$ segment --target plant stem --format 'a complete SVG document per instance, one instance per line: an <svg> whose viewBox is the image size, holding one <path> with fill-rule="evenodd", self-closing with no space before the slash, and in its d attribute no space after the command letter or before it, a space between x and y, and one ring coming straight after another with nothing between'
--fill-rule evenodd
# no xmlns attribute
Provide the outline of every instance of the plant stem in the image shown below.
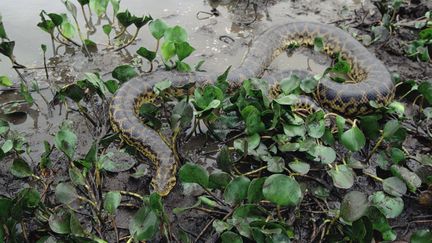
<svg viewBox="0 0 432 243"><path fill-rule="evenodd" d="M144 197L136 193L125 191L119 191L121 194L130 196L140 199L141 201L144 200Z"/></svg>
<svg viewBox="0 0 432 243"><path fill-rule="evenodd" d="M75 16L73 16L74 21L77 28L78 34L83 46L85 51L86 51L87 55L89 55L91 58L91 55L83 38L82 35L79 25L79 24Z"/></svg>
<svg viewBox="0 0 432 243"><path fill-rule="evenodd" d="M373 148L371 152L368 156L366 160L368 162L372 156L377 150L383 141L384 140L384 136L382 135L377 142Z"/></svg>
<svg viewBox="0 0 432 243"><path fill-rule="evenodd" d="M89 203L96 209L97 209L97 204L89 199L81 196L78 196L78 199Z"/></svg>
<svg viewBox="0 0 432 243"><path fill-rule="evenodd" d="M61 36L71 43L78 47L82 47L80 45L71 39L65 36L62 32L59 27L56 27L57 30Z"/></svg>
<svg viewBox="0 0 432 243"><path fill-rule="evenodd" d="M363 172L363 174L368 176L382 183L383 181L383 179L379 177L369 173L365 172Z"/></svg>
<svg viewBox="0 0 432 243"><path fill-rule="evenodd" d="M200 185L203 189L205 191L221 205L223 206L227 206L225 202L224 202L218 198L206 188L205 187Z"/></svg>
<svg viewBox="0 0 432 243"><path fill-rule="evenodd" d="M135 33L131 40L129 42L122 46L116 49L115 50L115 51L119 51L125 48L133 43L137 37L139 33L140 28L137 28Z"/></svg>

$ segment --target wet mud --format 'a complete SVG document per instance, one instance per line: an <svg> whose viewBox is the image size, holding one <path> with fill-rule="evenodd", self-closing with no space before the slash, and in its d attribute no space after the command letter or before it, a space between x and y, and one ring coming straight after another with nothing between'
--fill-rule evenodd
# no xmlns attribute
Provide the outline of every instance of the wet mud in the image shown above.
<svg viewBox="0 0 432 243"><path fill-rule="evenodd" d="M202 68L208 72L221 73L230 65L237 67L256 36L268 28L282 23L305 20L336 24L358 35L371 35L370 25L377 25L382 17L370 1L352 0L314 0L278 1L274 0L260 1L232 1L228 0L214 1L170 1L164 6L154 0L141 3L125 1L123 8L132 7L135 12L141 9L173 25L180 24L187 29L191 43L197 50L188 61L192 64L205 60ZM48 89L43 89L40 94L33 93L36 102L40 106L7 108L7 103L18 97L15 91L3 91L0 97L1 106L5 108L0 112L1 117L12 123L12 128L24 133L31 149L29 155L37 160L43 152L43 140L52 141L53 136L65 118L72 119L79 143L77 151L82 157L87 152L97 134L86 121L75 112L66 113L66 108L59 105L47 106L39 95L44 95L47 100L52 100L53 96ZM151 47L156 45L145 30L144 33L128 51L117 53L107 50L101 45L90 59L83 54L72 49L62 47L57 49L56 56L50 58L49 81L45 78L43 68L25 71L25 77L40 81L40 88L52 85L61 86L82 78L84 72L99 72L103 78L111 78L111 71L118 65L137 61L135 50L141 46ZM382 60L391 72L398 73L402 79L428 80L432 78L432 64L419 62L405 56L402 50L407 42L415 38L414 30L407 28L401 28L386 41L368 46L369 50ZM172 213L173 208L191 206L195 201L194 196L201 194L201 189L189 186L185 187L178 183L171 194L164 199L166 209L171 218L172 229L181 229L196 238L212 219L207 213L194 210L178 215ZM154 169L149 161L139 156L126 158L135 162L134 168L124 172L106 174L103 190L122 190L135 192L141 194L149 194L151 177ZM329 58L312 52L308 49L301 49L293 54L280 55L269 68L269 73L287 69L308 69L316 73L322 72L332 62ZM216 146L203 147L202 140L207 145L215 142L200 137L183 144L181 150L184 155L212 171L215 166ZM407 225L407 220L411 220L431 210L418 207L414 199L406 199L405 212L390 224L397 226L399 240L408 240L411 232L418 225ZM17 39L17 58L35 66L41 66L38 41L33 41L30 48L24 46L29 37L12 30L10 36ZM0 167L0 194L11 196L27 184L21 180L16 180L9 172L13 158L5 158ZM50 156L54 162L53 173L53 183L68 179L67 160L60 153L54 153ZM301 218L296 224L298 236L297 242L307 242L314 231L314 227L309 218ZM116 219L121 237L128 234L128 221L136 208L121 207ZM403 8L404 17L415 19L424 15L424 10L431 4L424 0L424 8ZM356 185L360 191L371 192L381 188L370 188L373 183L371 178L358 176ZM217 236L210 226L202 235L200 242L213 242ZM139 179L130 177L139 164L144 164L148 173ZM334 194L329 201L331 207L337 208L343 192L332 189ZM413 138L406 143L409 151L416 151L418 142ZM16 26L8 20L14 16L2 15L6 26L26 28L26 26ZM34 15L31 24L37 24L38 12L31 11L27 15ZM93 36L99 42L105 42L103 34L97 33ZM46 37L35 33L34 37L42 43L47 41ZM11 75L8 67L2 62L1 71ZM319 179L331 186L331 181L327 175ZM147 70L148 66L144 61L141 66L142 70ZM8 1L8 8L17 7L12 2ZM107 225L105 231L112 233L112 227ZM306 204L312 199L305 196ZM63 8L63 5L51 7ZM317 186L312 182L311 187Z"/></svg>

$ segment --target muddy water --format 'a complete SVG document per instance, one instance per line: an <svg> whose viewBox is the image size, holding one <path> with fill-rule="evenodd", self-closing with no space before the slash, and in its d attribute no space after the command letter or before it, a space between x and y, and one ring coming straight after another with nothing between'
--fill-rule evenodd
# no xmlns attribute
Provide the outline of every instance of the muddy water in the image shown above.
<svg viewBox="0 0 432 243"><path fill-rule="evenodd" d="M244 1L220 0L216 1L196 0L149 0L145 1L123 0L121 4L121 10L129 9L135 15L150 14L155 18L161 18L171 25L179 24L188 30L190 42L197 50L187 60L192 66L202 60L206 61L202 67L209 72L223 72L229 65L238 66L255 36L270 27L282 23L302 20L328 22L341 18L347 10L360 7L360 0L307 0L299 2L269 0L264 2L251 0L249 5ZM62 1L44 0L0 0L0 11L9 38L16 41L15 54L18 61L29 67L41 67L42 61L41 43L49 46L47 55L50 59L50 81L55 84L67 83L82 77L84 72L100 72L104 79L111 78L110 71L117 66L132 60L136 49L142 46L153 50L156 44L145 27L136 44L121 53L103 52L107 39L101 30L101 26L108 23L106 19L100 20L93 16L92 21L97 30L94 34L84 27L82 12L79 11L83 34L98 44L99 52L93 54L93 58L89 59L73 49L56 45L53 50L49 36L35 25L40 21L39 13L43 10L47 12L67 13ZM9 118L16 128L26 133L30 139L30 145L36 145L35 151L42 146L40 141L48 139L65 117L64 110L56 106L53 111L48 111L44 102L38 94L33 93L35 100L39 105L26 109L27 115ZM290 55L280 55L269 68L274 70L289 69L308 69L319 74L328 64L328 59L315 57L308 49ZM17 81L16 73L11 69L7 60L0 61L0 74L12 77ZM29 80L37 80L46 86L46 79L43 70L31 70L28 74ZM0 97L0 103L11 102L16 96L3 93ZM205 14L215 7L219 13L218 17ZM52 96L48 89L41 92L49 101ZM148 68L144 62L143 71Z"/></svg>

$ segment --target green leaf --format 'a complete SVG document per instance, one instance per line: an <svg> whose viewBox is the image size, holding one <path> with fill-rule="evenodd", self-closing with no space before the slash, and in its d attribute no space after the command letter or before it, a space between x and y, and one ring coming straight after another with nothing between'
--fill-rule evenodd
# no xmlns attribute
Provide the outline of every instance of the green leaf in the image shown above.
<svg viewBox="0 0 432 243"><path fill-rule="evenodd" d="M109 92L104 82L99 76L99 74L91 73L85 73L84 75L86 79L96 90L100 96L101 98L105 98L105 97L108 93Z"/></svg>
<svg viewBox="0 0 432 243"><path fill-rule="evenodd" d="M364 216L364 217L361 218L357 220L352 223L352 240L354 240L360 242L372 242L373 236L373 228L372 224L368 218Z"/></svg>
<svg viewBox="0 0 432 243"><path fill-rule="evenodd" d="M68 123L64 123L61 128L57 133L55 136L54 141L56 148L63 152L69 159L70 160L72 160L75 153L75 151L77 143L77 136L70 130L68 125L66 124Z"/></svg>
<svg viewBox="0 0 432 243"><path fill-rule="evenodd" d="M405 182L407 186L410 191L415 192L418 187L420 187L422 182L418 175L413 172L410 171L406 168L401 166L395 165L391 165L391 170L392 174Z"/></svg>
<svg viewBox="0 0 432 243"><path fill-rule="evenodd" d="M54 214L50 214L52 215L49 217L49 225L52 231L58 234L68 234L71 232L70 225L70 213L66 211L62 210Z"/></svg>
<svg viewBox="0 0 432 243"><path fill-rule="evenodd" d="M316 145L310 152L310 154L314 156L316 161L319 161L324 164L328 164L333 163L336 159L336 153L333 148L321 145Z"/></svg>
<svg viewBox="0 0 432 243"><path fill-rule="evenodd" d="M11 169L12 176L13 175L19 178L24 178L29 177L33 175L33 172L29 165L28 166L27 162L20 158L14 159Z"/></svg>
<svg viewBox="0 0 432 243"><path fill-rule="evenodd" d="M390 34L389 29L382 25L378 25L380 26L372 26L371 29L374 35L374 36L373 42L380 41L378 42L382 42L384 41L388 38Z"/></svg>
<svg viewBox="0 0 432 243"><path fill-rule="evenodd" d="M226 186L224 193L224 200L228 203L234 205L239 203L247 197L247 193L250 182L250 179L244 176L240 176L235 178Z"/></svg>
<svg viewBox="0 0 432 243"><path fill-rule="evenodd" d="M76 32L75 26L67 20L64 20L61 26L61 28L63 35L70 39L71 39L75 36Z"/></svg>
<svg viewBox="0 0 432 243"><path fill-rule="evenodd" d="M60 91L58 91L58 97L59 95L60 99L64 99L64 97L68 97L74 101L77 102L81 101L84 98L85 94L84 90L78 85L74 83L65 86L60 89Z"/></svg>
<svg viewBox="0 0 432 243"><path fill-rule="evenodd" d="M389 138L395 134L398 130L400 128L400 124L398 120L389 120L385 125L383 131L383 137L385 138Z"/></svg>
<svg viewBox="0 0 432 243"><path fill-rule="evenodd" d="M359 151L359 150L365 146L366 140L366 139L363 133L357 126L353 126L353 127L342 134L341 139L341 143L348 149L353 152Z"/></svg>
<svg viewBox="0 0 432 243"><path fill-rule="evenodd" d="M134 16L133 21L133 22L137 29L139 29L146 25L148 22L152 20L152 17L150 16L146 16L138 17Z"/></svg>
<svg viewBox="0 0 432 243"><path fill-rule="evenodd" d="M249 185L247 195L247 199L249 203L257 203L261 201L264 198L263 193L263 187L266 177L260 177L262 178L257 178L253 179Z"/></svg>
<svg viewBox="0 0 432 243"><path fill-rule="evenodd" d="M75 200L79 197L75 188L72 184L68 183L61 183L57 185L55 191L56 199L60 202L64 204L69 204Z"/></svg>
<svg viewBox="0 0 432 243"><path fill-rule="evenodd" d="M13 59L13 52L15 45L15 41L4 41L0 43L0 53L4 55L10 59Z"/></svg>
<svg viewBox="0 0 432 243"><path fill-rule="evenodd" d="M204 187L207 187L209 182L209 177L208 173L204 168L199 165L193 164L189 162L188 162L180 168L179 175L180 180L185 183L196 183Z"/></svg>
<svg viewBox="0 0 432 243"><path fill-rule="evenodd" d="M383 190L387 193L391 195L396 197L400 197L404 195L406 193L407 189L406 184L400 179L396 177L390 177L383 180Z"/></svg>
<svg viewBox="0 0 432 243"><path fill-rule="evenodd" d="M68 0L64 0L63 2L65 5L67 9L72 15L72 16L76 18L77 16L77 7L72 3Z"/></svg>
<svg viewBox="0 0 432 243"><path fill-rule="evenodd" d="M338 137L342 137L341 136L344 130L346 119L341 116L337 115L336 118L336 125L338 129Z"/></svg>
<svg viewBox="0 0 432 243"><path fill-rule="evenodd" d="M136 160L132 159L134 158L126 152L122 151L113 151L102 155L97 162L100 168L106 171L112 172L116 173L130 170L136 163Z"/></svg>
<svg viewBox="0 0 432 243"><path fill-rule="evenodd" d="M159 220L156 213L148 207L141 207L137 212L132 218L129 223L129 231L133 238L140 241L145 240L151 240L155 235L158 231L159 227Z"/></svg>
<svg viewBox="0 0 432 243"><path fill-rule="evenodd" d="M351 67L349 63L346 61L340 58L339 59L336 63L335 63L333 67L331 67L331 71L336 73L347 74L351 71Z"/></svg>
<svg viewBox="0 0 432 243"><path fill-rule="evenodd" d="M401 149L397 148L391 148L390 152L392 161L396 164L399 164L400 162L405 160L405 154Z"/></svg>
<svg viewBox="0 0 432 243"><path fill-rule="evenodd" d="M69 225L71 233L71 235L78 237L85 237L85 233L83 228L79 220L75 214L76 213L70 212L70 216Z"/></svg>
<svg viewBox="0 0 432 243"><path fill-rule="evenodd" d="M164 35L165 41L169 42L178 43L183 42L187 42L187 33L185 29L179 26L176 26L172 28L167 28Z"/></svg>
<svg viewBox="0 0 432 243"><path fill-rule="evenodd" d="M307 131L310 137L315 138L320 138L324 135L325 131L325 122L322 118L322 120L310 122L307 126Z"/></svg>
<svg viewBox="0 0 432 243"><path fill-rule="evenodd" d="M110 80L104 82L104 83L106 87L111 94L113 94L119 89L119 85L117 81L112 79Z"/></svg>
<svg viewBox="0 0 432 243"><path fill-rule="evenodd" d="M76 167L70 167L69 170L69 176L73 184L83 186L87 185L84 177L81 171Z"/></svg>
<svg viewBox="0 0 432 243"><path fill-rule="evenodd" d="M219 189L223 189L228 185L231 180L231 175L225 172L215 172L209 175L209 188Z"/></svg>
<svg viewBox="0 0 432 243"><path fill-rule="evenodd" d="M116 16L120 24L125 28L126 28L134 23L134 17L136 16L132 16L132 14L127 10L124 12L117 13L117 15Z"/></svg>
<svg viewBox="0 0 432 243"><path fill-rule="evenodd" d="M104 33L108 36L109 36L112 30L112 26L109 24L104 25L102 26L103 30Z"/></svg>
<svg viewBox="0 0 432 243"><path fill-rule="evenodd" d="M312 194L317 197L323 200L326 200L330 195L330 190L322 186L318 186L312 189Z"/></svg>
<svg viewBox="0 0 432 243"><path fill-rule="evenodd" d="M120 8L120 1L122 0L110 0L111 4L113 9L114 15L118 15L117 14Z"/></svg>
<svg viewBox="0 0 432 243"><path fill-rule="evenodd" d="M226 145L220 150L220 152L217 157L216 160L218 168L225 172L230 173L232 168L233 162L231 155Z"/></svg>
<svg viewBox="0 0 432 243"><path fill-rule="evenodd" d="M261 119L261 114L259 110L254 106L252 105L248 105L241 111L241 115L246 124L246 131L248 135L253 135L253 134L262 132L265 128L265 126Z"/></svg>
<svg viewBox="0 0 432 243"><path fill-rule="evenodd" d="M364 193L357 191L352 191L348 193L344 196L344 197L341 204L340 214L342 218L346 221L351 222L355 221L361 218L366 212L369 206L369 204L366 196Z"/></svg>
<svg viewBox="0 0 432 243"><path fill-rule="evenodd" d="M7 133L9 130L9 124L8 122L1 119L0 120L0 135Z"/></svg>
<svg viewBox="0 0 432 243"><path fill-rule="evenodd" d="M324 46L323 38L319 37L315 37L314 40L314 50L318 52L321 52L323 50Z"/></svg>
<svg viewBox="0 0 432 243"><path fill-rule="evenodd" d="M367 137L374 140L378 138L380 134L379 130L380 128L379 122L378 122L380 118L378 115L367 115L369 116L364 116L360 117L360 124L359 126L364 133Z"/></svg>
<svg viewBox="0 0 432 243"><path fill-rule="evenodd" d="M131 173L131 177L135 178L136 179L142 178L144 176L149 174L148 166L144 164L140 164L136 169L136 170L132 175Z"/></svg>
<svg viewBox="0 0 432 243"><path fill-rule="evenodd" d="M98 17L100 17L104 14L106 14L107 7L109 2L109 0L90 0L89 3L90 8L96 13Z"/></svg>
<svg viewBox="0 0 432 243"><path fill-rule="evenodd" d="M21 82L20 87L20 94L28 104L32 105L34 101L32 96L30 92L29 93L29 88L27 87L25 83Z"/></svg>
<svg viewBox="0 0 432 243"><path fill-rule="evenodd" d="M4 26L1 16L0 14L0 39L8 39Z"/></svg>
<svg viewBox="0 0 432 243"><path fill-rule="evenodd" d="M121 202L121 196L120 192L113 191L109 191L105 196L104 203L104 208L109 214L114 215L116 214L117 209Z"/></svg>
<svg viewBox="0 0 432 243"><path fill-rule="evenodd" d="M334 167L329 171L328 172L332 178L334 186L344 189L348 189L352 187L354 183L354 178L355 174L353 170L346 165L338 165Z"/></svg>
<svg viewBox="0 0 432 243"><path fill-rule="evenodd" d="M143 47L141 47L137 50L137 54L143 57L149 61L150 62L152 62L156 57L156 52L150 51L147 49Z"/></svg>
<svg viewBox="0 0 432 243"><path fill-rule="evenodd" d="M418 91L422 94L429 104L430 105L432 105L432 83L425 81L418 86Z"/></svg>
<svg viewBox="0 0 432 243"><path fill-rule="evenodd" d="M162 57L163 57L165 61L167 61L173 57L176 53L175 43L171 41L166 41L162 44L161 49Z"/></svg>
<svg viewBox="0 0 432 243"><path fill-rule="evenodd" d="M418 230L412 234L410 239L410 243L430 243L430 241L432 238L432 233L430 230L426 229L421 229L423 230Z"/></svg>
<svg viewBox="0 0 432 243"><path fill-rule="evenodd" d="M157 95L158 95L172 86L172 82L170 80L166 79L166 80L161 81L155 84L153 88L153 90L156 94Z"/></svg>
<svg viewBox="0 0 432 243"><path fill-rule="evenodd" d="M368 210L367 215L368 219L369 218L373 225L373 229L378 231L381 232L383 239L387 241L392 241L396 240L397 236L395 232L393 231L386 218L382 213L382 212L372 205Z"/></svg>
<svg viewBox="0 0 432 243"><path fill-rule="evenodd" d="M195 48L194 48L187 42L178 42L180 43L175 43L176 54L180 62L181 61L182 61L189 56L194 50L195 52Z"/></svg>
<svg viewBox="0 0 432 243"><path fill-rule="evenodd" d="M9 198L4 196L0 196L0 208L3 210L0 210L0 220L3 222L10 218L10 214L11 214L10 210L12 209L13 205L13 200Z"/></svg>
<svg viewBox="0 0 432 243"><path fill-rule="evenodd" d="M92 145L88 151L84 159L87 163L91 164L95 164L97 160L98 146L97 142L93 142Z"/></svg>
<svg viewBox="0 0 432 243"><path fill-rule="evenodd" d="M30 209L34 209L39 206L41 198L40 194L36 189L32 188L24 188L17 194L14 200L14 208L12 209L12 213L16 213L16 210L22 210L22 209L26 210Z"/></svg>
<svg viewBox="0 0 432 243"><path fill-rule="evenodd" d="M13 149L13 141L9 139L8 140L7 139L1 147L1 149L5 154L7 153Z"/></svg>
<svg viewBox="0 0 432 243"><path fill-rule="evenodd" d="M13 85L13 82L6 76L0 76L0 86L2 86L9 87Z"/></svg>
<svg viewBox="0 0 432 243"><path fill-rule="evenodd" d="M163 37L165 32L168 28L168 27L165 22L160 19L153 20L155 21L150 22L149 27L150 31L154 38L158 40L162 38Z"/></svg>
<svg viewBox="0 0 432 243"><path fill-rule="evenodd" d="M278 205L283 206L294 206L298 205L301 201L302 197L302 193L299 185L296 180L292 178L285 175L279 174L274 174L267 178L266 178L265 182L263 186L263 194L266 199Z"/></svg>
<svg viewBox="0 0 432 243"><path fill-rule="evenodd" d="M308 94L314 92L315 89L318 84L318 80L317 80L313 78L305 78L307 79L302 79L300 85L301 90Z"/></svg>
<svg viewBox="0 0 432 243"><path fill-rule="evenodd" d="M89 1L91 0L78 0L79 3L81 3L79 4L83 6L89 4Z"/></svg>
<svg viewBox="0 0 432 243"><path fill-rule="evenodd" d="M239 235L235 233L230 231L226 231L221 235L222 243L243 243L242 237Z"/></svg>
<svg viewBox="0 0 432 243"><path fill-rule="evenodd" d="M285 161L282 157L278 156L271 156L263 155L265 156L260 155L261 159L267 162L267 170L274 173L282 173L285 167Z"/></svg>
<svg viewBox="0 0 432 243"><path fill-rule="evenodd" d="M289 163L288 165L293 171L302 175L306 175L309 171L310 167L309 163L304 162L297 160L294 161Z"/></svg>
<svg viewBox="0 0 432 243"><path fill-rule="evenodd" d="M230 230L233 228L233 225L230 224L224 221L216 219L217 220L214 220L212 225L215 230L217 233L221 233L225 231Z"/></svg>
<svg viewBox="0 0 432 243"><path fill-rule="evenodd" d="M404 202L403 201L400 197L396 197L388 196L383 192L382 191L378 191L369 197L369 199L372 205L379 209L386 217L387 218L395 218L401 214L403 210L404 206Z"/></svg>
<svg viewBox="0 0 432 243"><path fill-rule="evenodd" d="M177 71L182 72L191 72L192 69L191 69L190 65L184 62L182 62L178 60L176 62L176 67Z"/></svg>
<svg viewBox="0 0 432 243"><path fill-rule="evenodd" d="M112 77L120 81L120 83L123 83L137 76L138 76L138 74L132 66L128 65L120 65L114 69L112 73Z"/></svg>
<svg viewBox="0 0 432 243"><path fill-rule="evenodd" d="M388 106L389 110L388 111L389 113L393 113L397 114L400 118L404 116L405 110L405 105L403 103L396 101L392 101Z"/></svg>
<svg viewBox="0 0 432 243"><path fill-rule="evenodd" d="M50 19L51 19L54 24L54 25L58 27L59 26L63 23L64 20L62 16L58 14L54 13L49 13L48 15Z"/></svg>
<svg viewBox="0 0 432 243"><path fill-rule="evenodd" d="M274 100L276 102L279 104L284 105L293 105L297 103L299 98L298 95L290 94L288 95L282 96Z"/></svg>
<svg viewBox="0 0 432 243"><path fill-rule="evenodd" d="M173 130L178 127L182 129L187 127L191 125L193 117L193 107L186 101L181 101L174 106L170 119L171 127Z"/></svg>
<svg viewBox="0 0 432 243"><path fill-rule="evenodd" d="M296 75L292 75L287 78L281 80L280 82L281 90L282 90L284 94L289 94L291 93L299 87L301 79Z"/></svg>

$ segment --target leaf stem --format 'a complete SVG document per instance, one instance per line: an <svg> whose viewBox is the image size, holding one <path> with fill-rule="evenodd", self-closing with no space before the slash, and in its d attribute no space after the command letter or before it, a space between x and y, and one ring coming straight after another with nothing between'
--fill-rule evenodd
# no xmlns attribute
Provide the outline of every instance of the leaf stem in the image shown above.
<svg viewBox="0 0 432 243"><path fill-rule="evenodd" d="M133 43L136 39L139 33L140 29L141 28L137 28L135 33L134 35L129 42L128 42L124 45L114 50L115 51L119 51L127 47Z"/></svg>
<svg viewBox="0 0 432 243"><path fill-rule="evenodd" d="M125 191L119 191L121 194L130 196L140 199L141 201L144 200L144 197L136 193Z"/></svg>

